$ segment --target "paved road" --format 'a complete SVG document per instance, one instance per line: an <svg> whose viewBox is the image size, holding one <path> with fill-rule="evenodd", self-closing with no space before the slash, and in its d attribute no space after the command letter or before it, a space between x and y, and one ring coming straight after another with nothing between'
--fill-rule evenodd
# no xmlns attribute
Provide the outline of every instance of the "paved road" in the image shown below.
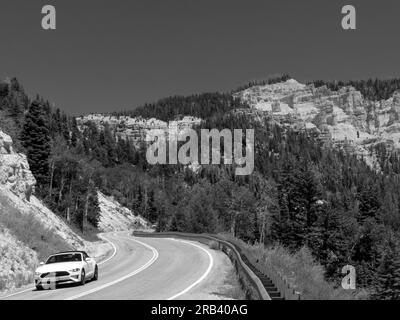
<svg viewBox="0 0 400 320"><path fill-rule="evenodd" d="M11 296L3 297L3 299L26 300L74 300L78 299L89 300L93 299L100 300L160 300L185 298L185 294L193 291L209 274L213 266L213 259L207 247L195 242L167 239L135 238L122 233L113 233L102 236L114 246L112 254L104 261L99 263L99 281L88 282L85 286L65 285L53 290L38 291L32 288Z"/></svg>

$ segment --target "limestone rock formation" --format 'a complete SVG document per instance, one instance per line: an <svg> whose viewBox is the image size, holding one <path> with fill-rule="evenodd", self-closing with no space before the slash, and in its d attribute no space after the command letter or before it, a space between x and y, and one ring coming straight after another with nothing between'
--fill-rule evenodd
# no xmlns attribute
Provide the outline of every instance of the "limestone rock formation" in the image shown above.
<svg viewBox="0 0 400 320"><path fill-rule="evenodd" d="M305 85L291 79L285 82L251 87L243 91L235 93L235 96L246 102L255 110L268 113L279 122L287 124L284 119L290 117L292 126L296 128L307 128L316 129L325 135L329 134L334 145L341 146L345 145L364 157L369 153L369 145L379 143L384 143L400 150L400 91L395 92L390 99L381 101L367 101L359 91L352 87L344 87L337 91L332 91L325 86L316 88L312 85ZM373 163L373 155L369 155L371 164Z"/></svg>
<svg viewBox="0 0 400 320"><path fill-rule="evenodd" d="M186 116L178 120L168 122L168 123L155 118L147 119L139 117L136 118L128 116L113 116L98 114L92 114L76 118L79 127L82 131L88 122L94 123L101 131L107 123L112 130L113 130L118 138L125 139L129 139L135 144L139 145L141 141L145 141L148 134L153 130L161 130L167 132L171 129L182 131L192 127L201 123L202 120L198 118L190 116Z"/></svg>
<svg viewBox="0 0 400 320"><path fill-rule="evenodd" d="M29 165L26 157L24 154L16 153L13 148L12 143L12 139L2 131L0 131L0 185L4 186L20 197L29 200L29 196L34 190L36 181L33 175L29 169Z"/></svg>
<svg viewBox="0 0 400 320"><path fill-rule="evenodd" d="M125 231L131 229L144 231L145 230L149 230L148 224L146 220L139 216L135 216L131 210L122 206L112 197L108 197L98 191L99 207L100 205L101 215L99 223L99 229L103 232Z"/></svg>

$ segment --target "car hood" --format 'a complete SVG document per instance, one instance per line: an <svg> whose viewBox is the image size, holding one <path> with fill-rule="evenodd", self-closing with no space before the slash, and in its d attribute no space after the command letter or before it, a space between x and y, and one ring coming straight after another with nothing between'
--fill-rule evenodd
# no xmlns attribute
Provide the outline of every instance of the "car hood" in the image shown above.
<svg viewBox="0 0 400 320"><path fill-rule="evenodd" d="M77 268L81 268L83 264L83 262L66 262L62 263L57 263L45 265L41 266L36 269L36 272L44 273L49 272L64 271L68 271Z"/></svg>

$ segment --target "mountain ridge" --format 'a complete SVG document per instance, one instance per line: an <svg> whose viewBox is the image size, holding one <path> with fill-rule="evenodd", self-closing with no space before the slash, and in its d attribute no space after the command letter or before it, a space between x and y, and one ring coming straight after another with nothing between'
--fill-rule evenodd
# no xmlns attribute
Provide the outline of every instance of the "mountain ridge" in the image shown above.
<svg viewBox="0 0 400 320"><path fill-rule="evenodd" d="M287 76L259 84L249 85L242 90L233 93L231 97L242 102L238 106L249 106L248 114L253 112L257 116L262 115L269 116L278 123L296 130L310 132L320 137L326 146L335 147L354 153L365 159L369 165L379 170L378 160L373 150L377 145L384 144L388 152L400 150L400 89L395 90L388 99L373 101L365 98L360 91L351 86L337 86L336 90L329 89L334 85L303 84ZM101 129L106 123L112 126L119 137L133 139L137 142L144 139L148 131L152 129L166 129L170 125L176 125L182 128L189 128L199 125L204 119L189 115L182 116L180 120L165 122L155 117L147 118L139 113L137 117L122 113L121 115L92 114L76 118L81 127L84 123L92 121Z"/></svg>

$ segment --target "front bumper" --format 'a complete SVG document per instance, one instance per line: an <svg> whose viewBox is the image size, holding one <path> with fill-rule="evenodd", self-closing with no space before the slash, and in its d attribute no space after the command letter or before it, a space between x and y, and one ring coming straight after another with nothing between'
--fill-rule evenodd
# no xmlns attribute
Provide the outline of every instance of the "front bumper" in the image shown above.
<svg viewBox="0 0 400 320"><path fill-rule="evenodd" d="M73 273L68 271L68 275L57 276L57 273L51 273L44 276L43 275L43 274L39 275L35 275L35 285L38 286L49 286L57 284L64 284L79 283L81 280L81 272L79 271Z"/></svg>

